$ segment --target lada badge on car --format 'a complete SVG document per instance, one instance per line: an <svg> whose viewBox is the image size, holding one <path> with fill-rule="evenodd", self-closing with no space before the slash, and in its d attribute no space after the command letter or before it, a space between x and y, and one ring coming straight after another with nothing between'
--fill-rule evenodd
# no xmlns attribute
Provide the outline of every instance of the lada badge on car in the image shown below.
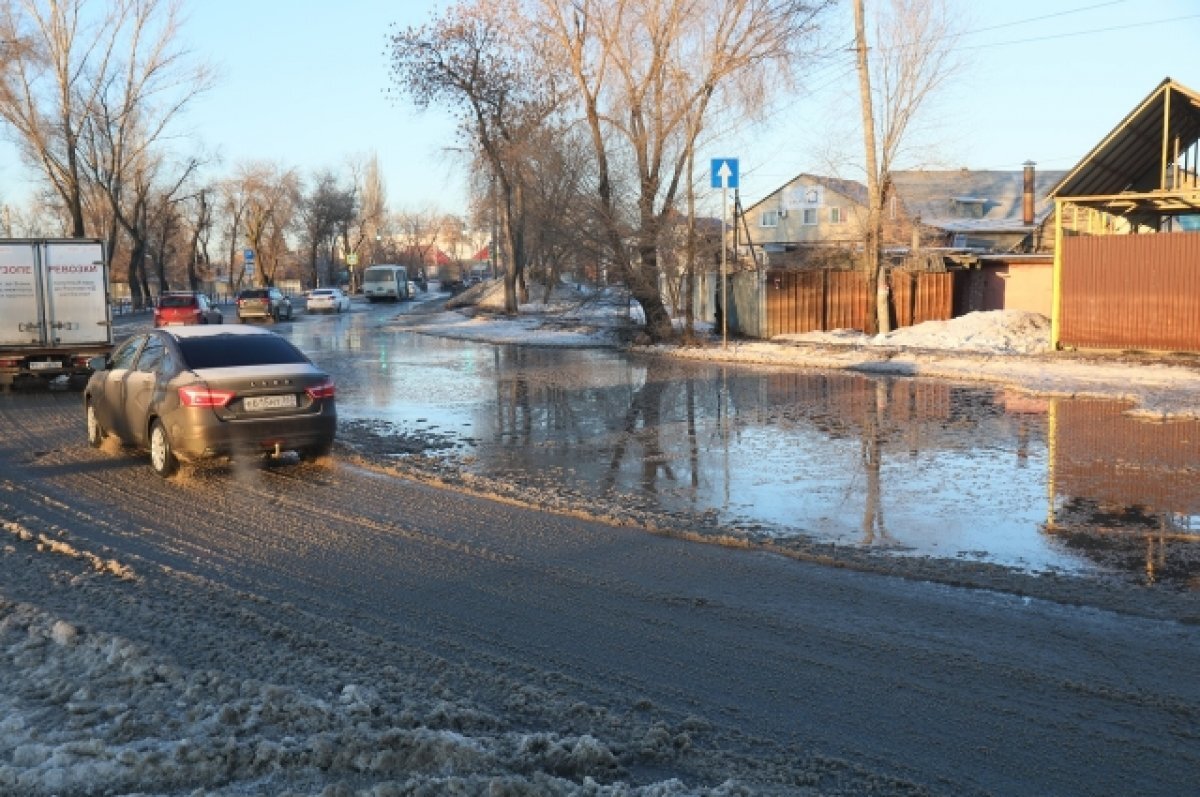
<svg viewBox="0 0 1200 797"><path fill-rule="evenodd" d="M298 407L296 394L285 394L283 395L254 397L248 397L243 400L243 406L248 411L259 411L271 409L290 408Z"/></svg>
<svg viewBox="0 0 1200 797"><path fill-rule="evenodd" d="M274 379L270 380L256 380L249 383L251 388L280 386L292 384L292 380L288 379Z"/></svg>

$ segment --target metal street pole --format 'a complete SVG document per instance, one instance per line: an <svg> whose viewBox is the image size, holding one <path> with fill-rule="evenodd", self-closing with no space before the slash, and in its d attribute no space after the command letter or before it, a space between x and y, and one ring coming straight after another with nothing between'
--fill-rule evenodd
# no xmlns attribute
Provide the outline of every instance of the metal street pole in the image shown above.
<svg viewBox="0 0 1200 797"><path fill-rule="evenodd" d="M728 194L727 179L722 179L722 224L721 247L721 302L722 342L723 348L727 348L727 320L728 314L727 291L727 247L726 242L728 209L727 208L727 200Z"/></svg>

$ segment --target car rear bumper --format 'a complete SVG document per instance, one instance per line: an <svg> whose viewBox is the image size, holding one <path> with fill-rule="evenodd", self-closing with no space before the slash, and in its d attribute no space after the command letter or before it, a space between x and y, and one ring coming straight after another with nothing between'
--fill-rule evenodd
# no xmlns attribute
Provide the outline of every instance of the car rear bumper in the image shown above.
<svg viewBox="0 0 1200 797"><path fill-rule="evenodd" d="M203 422L169 423L167 430L175 456L184 461L193 462L207 459L264 454L278 451L326 450L332 444L336 431L336 410L326 409L318 413L243 420L221 420L212 412Z"/></svg>

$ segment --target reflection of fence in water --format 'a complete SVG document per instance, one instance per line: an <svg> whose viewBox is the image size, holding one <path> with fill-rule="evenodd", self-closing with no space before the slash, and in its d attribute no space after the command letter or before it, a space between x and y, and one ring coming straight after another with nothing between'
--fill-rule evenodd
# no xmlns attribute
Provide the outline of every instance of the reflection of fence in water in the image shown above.
<svg viewBox="0 0 1200 797"><path fill-rule="evenodd" d="M1089 499L1102 507L1141 507L1146 511L1181 518L1200 519L1200 421L1153 422L1125 415L1126 406L1115 402L1096 400L1053 401L1054 454L1052 464L1055 489L1058 496Z"/></svg>
<svg viewBox="0 0 1200 797"><path fill-rule="evenodd" d="M1137 573L1147 583L1176 582L1200 587L1200 421L1150 422L1127 416L1121 404L1096 400L1054 400L1051 405L1051 449L1049 483L1049 510L1045 530L1070 548L1106 566Z"/></svg>

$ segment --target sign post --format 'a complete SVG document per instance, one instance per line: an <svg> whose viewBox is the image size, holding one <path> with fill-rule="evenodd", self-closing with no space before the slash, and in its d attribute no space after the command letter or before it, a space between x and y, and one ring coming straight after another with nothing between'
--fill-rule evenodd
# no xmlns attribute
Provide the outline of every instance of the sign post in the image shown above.
<svg viewBox="0 0 1200 797"><path fill-rule="evenodd" d="M355 283L355 268L358 263L358 254L355 252L351 252L346 255L345 259L348 269L348 277L350 293L354 293Z"/></svg>
<svg viewBox="0 0 1200 797"><path fill-rule="evenodd" d="M722 188L722 224L721 247L721 310L722 342L723 348L727 348L728 310L727 281L727 249L726 245L728 208L728 192L730 188L737 189L739 185L739 164L737 158L714 158L711 162L711 188Z"/></svg>

